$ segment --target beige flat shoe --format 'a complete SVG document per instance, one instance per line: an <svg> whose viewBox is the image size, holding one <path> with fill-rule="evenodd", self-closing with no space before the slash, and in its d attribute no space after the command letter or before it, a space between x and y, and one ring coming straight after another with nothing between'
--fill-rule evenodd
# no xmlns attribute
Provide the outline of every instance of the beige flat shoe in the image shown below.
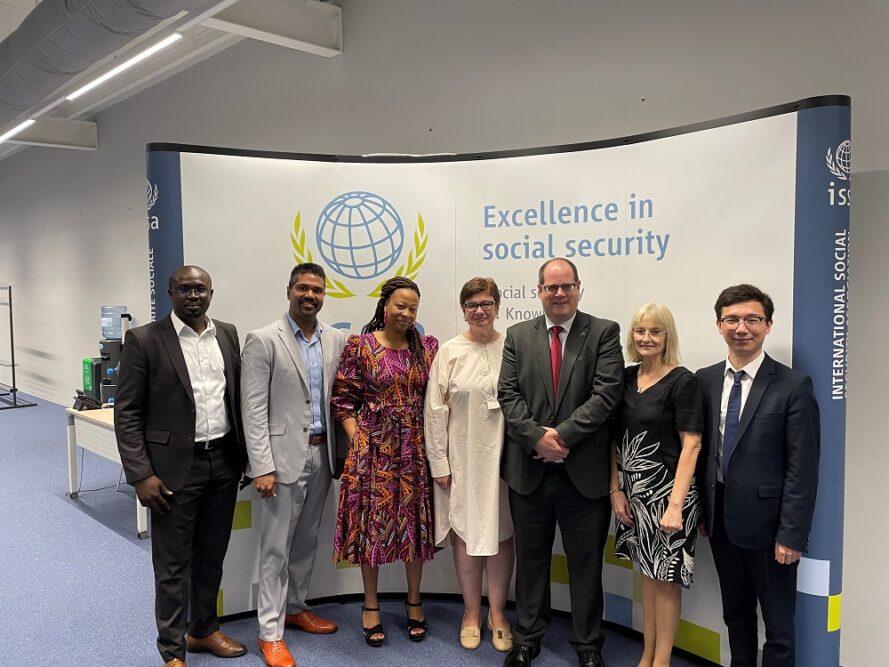
<svg viewBox="0 0 889 667"><path fill-rule="evenodd" d="M464 649L473 650L477 649L479 647L481 640L481 627L470 627L462 626L460 633L460 644Z"/></svg>
<svg viewBox="0 0 889 667"><path fill-rule="evenodd" d="M513 647L513 638L510 627L494 629L489 615L487 622L487 628L491 631L492 635L491 641L494 648L500 652L509 652Z"/></svg>

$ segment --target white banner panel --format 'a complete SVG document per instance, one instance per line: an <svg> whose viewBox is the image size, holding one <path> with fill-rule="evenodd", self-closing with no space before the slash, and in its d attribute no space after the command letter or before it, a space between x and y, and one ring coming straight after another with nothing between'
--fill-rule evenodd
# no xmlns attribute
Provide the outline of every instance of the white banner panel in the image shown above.
<svg viewBox="0 0 889 667"><path fill-rule="evenodd" d="M186 260L207 267L215 282L214 313L237 324L241 332L260 326L286 310L286 282L296 258L291 235L305 233L303 258L318 261L343 285L346 298L327 298L321 318L358 330L371 316L376 297L367 296L410 258L420 217L424 223L425 252L415 253L416 279L422 291L420 322L427 332L445 340L463 329L456 296L465 280L478 274L494 277L504 292L501 329L542 312L536 290L538 266L549 257L566 256L577 264L584 290L580 308L625 324L638 306L648 301L666 302L678 319L685 364L694 369L725 355L724 344L715 332L712 304L722 286L747 281L764 286L777 304L776 325L769 339L770 354L789 364L792 321L780 314L792 312L793 226L796 148L794 116L786 115L618 148L471 162L403 164L347 164L183 153L182 158L183 249ZM348 192L369 193L352 197L353 227L376 214L376 197L388 202L399 217L392 225L403 245L391 264L383 261L389 248L385 224L367 225L378 247L381 271L350 268L348 254L324 250L330 243L348 245L348 238L318 238L315 231L333 232L334 224L323 225L326 205ZM370 252L351 263L374 262ZM355 279L357 269L369 277Z"/></svg>
<svg viewBox="0 0 889 667"><path fill-rule="evenodd" d="M418 324L443 342L465 329L457 302L461 285L475 275L494 277L503 292L498 329L543 313L536 294L537 270L546 259L565 256L577 264L582 285L580 309L618 322L625 333L632 314L644 302L659 301L669 306L677 319L684 365L694 370L726 357L724 342L716 331L713 304L722 287L743 282L756 284L772 296L777 307L767 352L781 362L791 364L794 351L795 248L797 243L798 114L782 111L733 122L718 122L697 131L678 130L600 147L569 146L558 149L426 160L338 159L327 156L270 155L194 147L152 147L149 153L150 181L152 158L165 169L181 170L181 251L173 239L154 238L151 265L161 272L179 262L202 265L212 275L215 291L211 314L235 323L242 334L280 317L287 308L286 283L294 263L312 260L324 265L330 281L321 319L356 333L371 318L380 282L399 273L416 279L422 293ZM685 593L678 645L719 663L728 655L715 572L706 539L699 541L694 585ZM225 614L254 608L259 515L249 490L242 493L241 529L235 531L223 581ZM362 591L358 568L338 568L331 560L336 484L324 516L311 597L322 597ZM641 629L639 576L607 554L605 569L607 619ZM425 591L458 592L449 552L441 552L423 573ZM557 540L552 577L554 606L569 609L563 557ZM403 569L394 566L381 571L380 590L403 591ZM164 163L170 153L179 153L178 164Z"/></svg>

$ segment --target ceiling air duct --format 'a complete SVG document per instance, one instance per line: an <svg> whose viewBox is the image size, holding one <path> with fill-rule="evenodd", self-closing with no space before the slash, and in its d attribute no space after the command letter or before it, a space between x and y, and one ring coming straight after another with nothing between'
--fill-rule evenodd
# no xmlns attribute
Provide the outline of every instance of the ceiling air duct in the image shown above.
<svg viewBox="0 0 889 667"><path fill-rule="evenodd" d="M165 20L183 11L190 11L207 4L207 0L43 0L0 45L0 128L41 102L82 72Z"/></svg>

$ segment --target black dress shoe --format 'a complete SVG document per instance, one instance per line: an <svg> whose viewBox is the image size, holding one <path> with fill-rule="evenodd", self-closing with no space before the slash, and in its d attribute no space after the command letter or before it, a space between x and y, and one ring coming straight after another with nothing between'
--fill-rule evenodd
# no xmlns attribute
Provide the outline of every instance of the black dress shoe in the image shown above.
<svg viewBox="0 0 889 667"><path fill-rule="evenodd" d="M503 667L527 667L531 665L532 660L539 655L540 651L539 646L532 646L517 644L508 652L503 663Z"/></svg>
<svg viewBox="0 0 889 667"><path fill-rule="evenodd" d="M585 649L578 654L580 667L606 667L599 651L595 649Z"/></svg>

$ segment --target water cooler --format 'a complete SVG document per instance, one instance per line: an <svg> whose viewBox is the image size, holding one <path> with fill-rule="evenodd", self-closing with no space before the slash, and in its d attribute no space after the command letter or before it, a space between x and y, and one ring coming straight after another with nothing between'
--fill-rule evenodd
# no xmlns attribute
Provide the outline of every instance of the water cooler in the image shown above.
<svg viewBox="0 0 889 667"><path fill-rule="evenodd" d="M83 375L84 393L106 404L113 403L116 390L120 357L125 334L132 319L125 306L101 306L101 329L102 337L98 344L100 357L83 359Z"/></svg>

